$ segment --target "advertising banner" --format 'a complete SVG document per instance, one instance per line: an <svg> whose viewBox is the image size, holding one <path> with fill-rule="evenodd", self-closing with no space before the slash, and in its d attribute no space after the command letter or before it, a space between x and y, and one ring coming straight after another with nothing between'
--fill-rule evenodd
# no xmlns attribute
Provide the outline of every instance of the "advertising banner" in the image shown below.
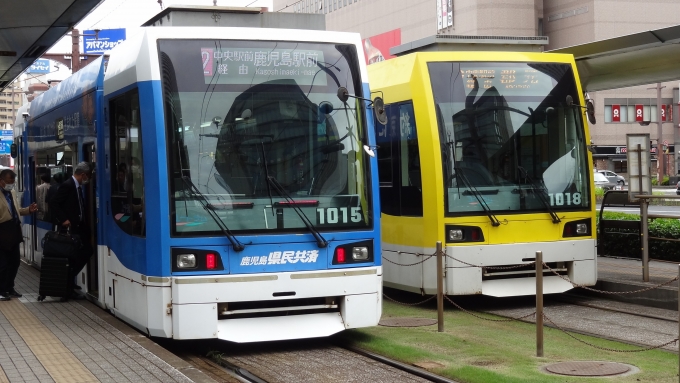
<svg viewBox="0 0 680 383"><path fill-rule="evenodd" d="M437 20L437 30L445 29L453 25L453 0L436 0Z"/></svg>
<svg viewBox="0 0 680 383"><path fill-rule="evenodd" d="M635 107L635 121L638 122L642 122L643 120L643 105L641 104L636 104Z"/></svg>
<svg viewBox="0 0 680 383"><path fill-rule="evenodd" d="M612 122L620 122L620 105L615 105L612 105Z"/></svg>
<svg viewBox="0 0 680 383"><path fill-rule="evenodd" d="M384 33L367 38L362 41L364 46L366 63L370 65L371 64L389 59L395 57L391 55L389 51L391 47L397 46L401 44L401 29L396 29Z"/></svg>
<svg viewBox="0 0 680 383"><path fill-rule="evenodd" d="M84 53L97 54L104 54L105 52L110 50L122 42L126 39L126 29L105 29L97 32L96 34L94 30L85 30L83 38L84 40Z"/></svg>

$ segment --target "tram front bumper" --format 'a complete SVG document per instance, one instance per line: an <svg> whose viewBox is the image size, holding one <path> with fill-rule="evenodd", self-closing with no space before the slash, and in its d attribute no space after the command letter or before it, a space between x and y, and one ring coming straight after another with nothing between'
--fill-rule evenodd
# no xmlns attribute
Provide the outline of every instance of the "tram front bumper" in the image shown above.
<svg viewBox="0 0 680 383"><path fill-rule="evenodd" d="M381 315L382 297L382 267L360 268L289 273L281 273L173 278L172 287L173 339L196 339L215 338L237 342L252 342L329 336L345 329L377 325Z"/></svg>
<svg viewBox="0 0 680 383"><path fill-rule="evenodd" d="M573 286L571 282L582 285L594 285L597 281L597 269L595 239L582 240L474 246L447 246L446 251L447 256L446 293L452 295L465 295L480 294L500 297L530 295L535 295L535 272L530 276L521 277L512 269L494 269L494 267L505 267L530 263L529 259L534 259L536 251L542 251L545 263L563 262L565 270L560 277L547 270L544 274L543 290L545 294L558 293L570 290Z"/></svg>

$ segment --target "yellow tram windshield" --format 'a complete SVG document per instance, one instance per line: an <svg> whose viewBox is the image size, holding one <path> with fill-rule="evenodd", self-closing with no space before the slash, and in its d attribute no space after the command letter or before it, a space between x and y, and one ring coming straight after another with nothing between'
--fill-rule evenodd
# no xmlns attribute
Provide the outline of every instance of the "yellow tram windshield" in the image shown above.
<svg viewBox="0 0 680 383"><path fill-rule="evenodd" d="M448 216L483 213L482 201L495 213L542 212L551 209L557 211L583 211L591 209L585 133L580 109L578 105L579 94L571 65L560 63L485 62L429 62L428 67L434 99L441 148L445 204L444 212Z"/></svg>

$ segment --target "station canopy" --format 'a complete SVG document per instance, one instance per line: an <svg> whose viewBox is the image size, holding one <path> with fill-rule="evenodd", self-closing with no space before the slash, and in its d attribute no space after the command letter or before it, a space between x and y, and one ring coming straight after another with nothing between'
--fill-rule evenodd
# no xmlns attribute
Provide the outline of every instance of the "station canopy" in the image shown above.
<svg viewBox="0 0 680 383"><path fill-rule="evenodd" d="M1 0L0 5L1 9L0 16L0 90L5 88L37 59L41 56L91 11L104 0Z"/></svg>
<svg viewBox="0 0 680 383"><path fill-rule="evenodd" d="M674 81L680 79L680 25L642 32L550 51L552 53L569 53L574 55L584 91L594 91L611 89L669 81Z"/></svg>

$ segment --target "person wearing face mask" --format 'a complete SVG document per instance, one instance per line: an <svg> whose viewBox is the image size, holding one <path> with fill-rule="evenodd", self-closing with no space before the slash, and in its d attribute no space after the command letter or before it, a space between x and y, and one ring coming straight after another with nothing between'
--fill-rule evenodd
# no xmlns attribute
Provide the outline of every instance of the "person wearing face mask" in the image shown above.
<svg viewBox="0 0 680 383"><path fill-rule="evenodd" d="M92 171L88 162L81 162L75 167L73 176L65 180L59 187L56 193L50 201L50 209L58 228L65 229L70 229L70 234L79 236L82 242L82 247L80 252L71 266L71 271L73 279L87 263L93 251L90 241L90 226L88 219L86 195L86 186L89 182L92 175ZM76 289L81 289L74 282L72 286Z"/></svg>
<svg viewBox="0 0 680 383"><path fill-rule="evenodd" d="M37 203L32 203L29 207L23 208L19 207L14 190L16 175L11 169L5 169L0 172L0 187L4 198L0 199L0 229L3 233L0 237L0 301L6 301L13 297L19 297L23 296L14 289L14 281L17 274L20 263L20 243L24 241L21 232L19 217L21 215L27 215L36 212L38 209Z"/></svg>

